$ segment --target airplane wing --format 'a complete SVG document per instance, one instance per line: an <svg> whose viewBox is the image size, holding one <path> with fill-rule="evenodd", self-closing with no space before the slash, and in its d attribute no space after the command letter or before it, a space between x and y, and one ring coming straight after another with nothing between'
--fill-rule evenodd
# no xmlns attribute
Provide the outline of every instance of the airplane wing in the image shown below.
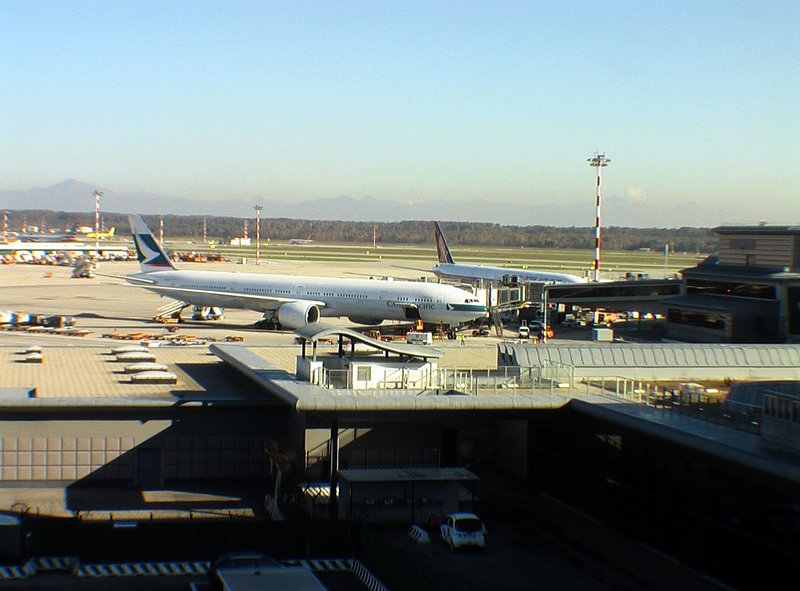
<svg viewBox="0 0 800 591"><path fill-rule="evenodd" d="M121 276L101 275L107 277L114 277L123 279L130 283L146 285L151 285L155 283L155 281L150 279L138 277Z"/></svg>
<svg viewBox="0 0 800 591"><path fill-rule="evenodd" d="M211 296L219 301L219 307L225 307L225 302L236 302L249 301L255 308L257 304L258 309L269 310L277 309L284 304L300 301L315 305L320 308L326 307L326 302L320 301L294 298L290 297L269 296L238 292L222 292L181 287L155 286L158 292L176 299L191 300L191 295ZM133 278L135 282L141 282L145 288L148 280Z"/></svg>
<svg viewBox="0 0 800 591"><path fill-rule="evenodd" d="M418 271L421 272L431 273L432 274L433 272L431 267L422 268L405 266L397 265L391 265L396 268Z"/></svg>
<svg viewBox="0 0 800 591"><path fill-rule="evenodd" d="M116 279L136 284L147 285L155 283L153 280L144 278L137 277L133 277L126 275L116 275L104 273L95 272L95 276L100 277Z"/></svg>
<svg viewBox="0 0 800 591"><path fill-rule="evenodd" d="M389 275L377 273L366 273L351 271L346 271L342 273L342 277L350 276L365 277L377 281L392 281L396 280L403 281L408 281L412 279L407 274L403 275Z"/></svg>

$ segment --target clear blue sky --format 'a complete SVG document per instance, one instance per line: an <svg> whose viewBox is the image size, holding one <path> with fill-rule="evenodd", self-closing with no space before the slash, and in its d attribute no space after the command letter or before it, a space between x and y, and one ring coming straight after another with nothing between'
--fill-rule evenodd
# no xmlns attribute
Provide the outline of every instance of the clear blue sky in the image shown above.
<svg viewBox="0 0 800 591"><path fill-rule="evenodd" d="M475 199L522 203L593 202L594 172L585 161L599 148L613 160L603 177L606 196L619 202L654 203L692 219L692 203L714 214L710 220L684 219L686 225L714 225L725 222L800 222L800 3L796 1L465 2L237 1L68 1L0 0L0 189L23 189L73 178L122 191L141 190L196 199L266 197L291 201L344 195L415 202Z"/></svg>

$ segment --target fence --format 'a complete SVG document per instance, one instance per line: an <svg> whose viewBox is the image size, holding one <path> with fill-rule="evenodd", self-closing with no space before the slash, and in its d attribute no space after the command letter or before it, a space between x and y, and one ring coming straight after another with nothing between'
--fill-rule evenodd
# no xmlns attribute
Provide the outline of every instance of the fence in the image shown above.
<svg viewBox="0 0 800 591"><path fill-rule="evenodd" d="M362 389L367 390L382 390L401 389L414 390L421 394L427 394L435 390L442 392L453 391L471 395L494 393L507 390L538 391L545 389L552 391L558 388L575 387L575 370L573 366L547 360L542 366L522 368L518 366L503 366L499 368L475 369L445 368L412 371L406 368L383 369L383 375L372 381L376 386ZM321 386L331 389L352 389L354 382L351 369L330 369L321 368L322 373Z"/></svg>
<svg viewBox="0 0 800 591"><path fill-rule="evenodd" d="M762 411L757 405L729 404L723 395L708 392L699 385L689 388L673 388L638 380L622 377L602 377L594 378L584 378L587 394L597 393L598 389L604 394L610 394L628 401L666 411L675 412L714 423L753 433L759 433Z"/></svg>

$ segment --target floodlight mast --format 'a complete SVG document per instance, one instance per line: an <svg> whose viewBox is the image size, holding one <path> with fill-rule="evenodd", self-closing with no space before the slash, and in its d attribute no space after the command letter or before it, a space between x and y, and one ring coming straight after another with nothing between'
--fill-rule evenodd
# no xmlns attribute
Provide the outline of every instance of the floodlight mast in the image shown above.
<svg viewBox="0 0 800 591"><path fill-rule="evenodd" d="M99 224L99 205L100 197L104 195L104 193L98 190L94 190L95 204L95 218L94 222L95 244L94 243L95 257L96 261L99 262L99 230L100 232Z"/></svg>
<svg viewBox="0 0 800 591"><path fill-rule="evenodd" d="M256 214L256 265L260 265L260 213L263 209L263 206L259 205L255 205L254 207Z"/></svg>
<svg viewBox="0 0 800 591"><path fill-rule="evenodd" d="M596 214L595 237L595 254L593 270L593 281L598 282L600 278L601 237L601 200L602 178L602 168L606 166L610 161L603 153L595 152L593 157L587 160L591 166L597 168L596 187Z"/></svg>

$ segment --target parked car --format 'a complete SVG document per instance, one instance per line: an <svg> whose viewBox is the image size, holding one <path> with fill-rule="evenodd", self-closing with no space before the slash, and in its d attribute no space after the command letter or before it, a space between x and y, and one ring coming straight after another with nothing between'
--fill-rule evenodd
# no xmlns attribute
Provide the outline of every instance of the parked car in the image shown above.
<svg viewBox="0 0 800 591"><path fill-rule="evenodd" d="M440 525L440 535L442 540L450 546L451 551L464 547L470 547L485 548L487 531L481 520L473 513L458 512L449 514L445 522Z"/></svg>

